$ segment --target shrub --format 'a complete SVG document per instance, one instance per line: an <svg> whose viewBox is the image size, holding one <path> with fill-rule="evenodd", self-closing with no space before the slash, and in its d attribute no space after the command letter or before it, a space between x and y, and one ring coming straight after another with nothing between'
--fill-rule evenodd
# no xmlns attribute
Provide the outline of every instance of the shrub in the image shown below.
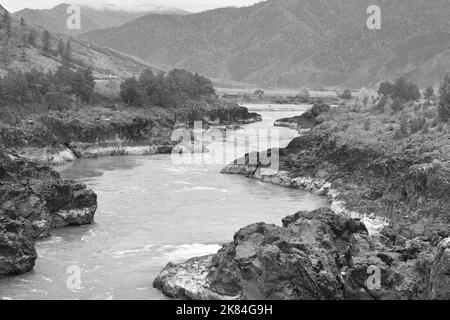
<svg viewBox="0 0 450 320"><path fill-rule="evenodd" d="M211 97L215 95L215 90L210 80L202 76L180 69L175 69L171 71L166 75L162 73L155 76L151 69L146 69L140 76L138 82L134 77L126 80L121 86L121 96L123 101L129 104L136 105L143 105L147 103L153 105L159 105L165 107L176 107L186 100L194 100Z"/></svg>
<svg viewBox="0 0 450 320"><path fill-rule="evenodd" d="M426 119L423 117L415 117L411 122L411 134L414 134L420 131L423 127L426 122Z"/></svg>
<svg viewBox="0 0 450 320"><path fill-rule="evenodd" d="M338 97L342 99L351 99L352 97L352 93L350 89L345 89L342 93L338 94Z"/></svg>
<svg viewBox="0 0 450 320"><path fill-rule="evenodd" d="M142 88L138 81L137 82L136 78L132 77L124 81L120 86L120 95L121 99L129 105L140 106L142 106L144 102L145 92Z"/></svg>
<svg viewBox="0 0 450 320"><path fill-rule="evenodd" d="M424 93L424 98L428 100L432 99L434 96L434 91L433 87L430 87L426 88L426 89Z"/></svg>
<svg viewBox="0 0 450 320"><path fill-rule="evenodd" d="M394 112L398 112L403 110L405 104L405 100L403 98L397 97L395 98L394 99L391 107Z"/></svg>
<svg viewBox="0 0 450 320"><path fill-rule="evenodd" d="M264 92L263 90L257 89L259 90L255 90L254 95L258 96L259 97L263 97L265 93Z"/></svg>
<svg viewBox="0 0 450 320"><path fill-rule="evenodd" d="M441 119L445 122L447 122L450 118L450 74L447 74L444 79L440 87L439 92L440 97L439 98L439 103L438 112Z"/></svg>
<svg viewBox="0 0 450 320"><path fill-rule="evenodd" d="M420 96L420 91L417 85L411 82L408 82L405 77L401 77L396 80L394 84L387 82L382 82L379 87L378 91L380 95L387 96L392 96L392 98L399 98L405 101L414 101L419 99L421 95Z"/></svg>
<svg viewBox="0 0 450 320"><path fill-rule="evenodd" d="M408 125L408 119L406 113L402 113L401 117L400 118L400 132L403 136L407 136L408 135L408 131L407 127Z"/></svg>
<svg viewBox="0 0 450 320"><path fill-rule="evenodd" d="M365 131L369 131L370 130L370 126L371 124L369 119L367 119L364 124L364 129Z"/></svg>
<svg viewBox="0 0 450 320"><path fill-rule="evenodd" d="M428 129L428 124L426 121L425 124L423 126L421 133L424 134L428 134L429 130Z"/></svg>

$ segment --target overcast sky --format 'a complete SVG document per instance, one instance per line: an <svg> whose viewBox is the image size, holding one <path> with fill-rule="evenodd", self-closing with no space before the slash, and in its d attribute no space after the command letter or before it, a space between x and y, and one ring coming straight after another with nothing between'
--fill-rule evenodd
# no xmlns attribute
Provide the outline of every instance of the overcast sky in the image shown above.
<svg viewBox="0 0 450 320"><path fill-rule="evenodd" d="M91 6L101 7L109 4L113 4L117 7L135 10L145 10L145 8L151 8L151 6L178 7L193 12L197 12L219 7L234 6L247 6L261 1L259 0L75 0L71 1L57 0L0 0L0 4L2 5L11 12L15 12L24 8L43 9L51 8L61 3L87 4Z"/></svg>

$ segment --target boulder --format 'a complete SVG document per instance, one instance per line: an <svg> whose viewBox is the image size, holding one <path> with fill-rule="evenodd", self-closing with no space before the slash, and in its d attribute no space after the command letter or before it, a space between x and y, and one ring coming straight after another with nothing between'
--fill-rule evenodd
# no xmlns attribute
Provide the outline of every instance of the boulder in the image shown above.
<svg viewBox="0 0 450 320"><path fill-rule="evenodd" d="M69 180L63 180L57 172L46 166L41 166L20 158L0 152L0 228L1 232L0 247L0 274L14 274L26 272L32 269L36 258L36 253L34 249L34 240L49 236L51 228L79 225L92 223L97 206L97 195L91 190L87 189L86 185Z"/></svg>
<svg viewBox="0 0 450 320"><path fill-rule="evenodd" d="M405 241L403 246L395 245L388 237L381 235L369 235L366 227L359 219L350 219L337 215L326 207L312 212L301 212L283 219L283 227L261 223L253 224L238 231L234 237L234 241L224 247L215 255L191 260L181 265L170 264L161 272L154 284L171 297L195 299L264 299L306 300L385 299L417 300L429 298L430 273L434 255L433 245L429 242L416 239ZM444 298L449 285L439 280L445 277L447 264L445 253L435 259L435 273L436 283L443 283L443 286L435 285L434 293Z"/></svg>
<svg viewBox="0 0 450 320"><path fill-rule="evenodd" d="M33 269L37 255L34 245L33 238L33 228L30 222L23 218L19 218L17 221L4 216L0 216L0 275L19 274L27 272Z"/></svg>

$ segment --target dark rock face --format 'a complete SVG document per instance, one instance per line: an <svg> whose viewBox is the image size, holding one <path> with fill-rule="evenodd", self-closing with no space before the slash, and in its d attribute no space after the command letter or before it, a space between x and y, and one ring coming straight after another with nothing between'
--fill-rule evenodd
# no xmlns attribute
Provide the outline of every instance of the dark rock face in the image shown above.
<svg viewBox="0 0 450 320"><path fill-rule="evenodd" d="M33 231L30 222L22 218L15 220L2 216L0 216L0 275L15 274L19 274L27 272L33 269L37 255L32 238Z"/></svg>
<svg viewBox="0 0 450 320"><path fill-rule="evenodd" d="M449 238L442 241L439 245L437 249L432 267L430 280L431 284L431 298L439 300L450 300L450 240Z"/></svg>
<svg viewBox="0 0 450 320"><path fill-rule="evenodd" d="M92 190L88 190L84 184L80 184L74 181L62 180L57 172L45 166L41 166L11 155L0 152L0 219L2 234L2 245L0 245L0 261L5 261L5 267L0 269L3 274L26 272L32 268L36 254L34 250L34 240L49 236L51 228L57 228L72 225L80 225L92 223L97 206L97 196Z"/></svg>
<svg viewBox="0 0 450 320"><path fill-rule="evenodd" d="M327 104L321 103L316 104L310 109L301 115L289 118L280 119L275 122L275 126L279 126L288 127L294 129L310 129L314 127L320 123L317 119L320 115L329 111L331 107Z"/></svg>
<svg viewBox="0 0 450 320"><path fill-rule="evenodd" d="M283 227L261 223L251 225L242 229L235 234L233 242L223 247L216 255L192 259L181 265L170 264L165 268L154 282L155 286L171 297L195 299L293 299L307 300L362 299L425 299L430 297L430 271L433 264L434 295L444 297L448 292L448 282L446 244L441 245L442 250L435 256L431 243L417 239L408 241L401 246L393 243L383 235L369 236L365 225L358 220L342 218L328 209L320 209L312 212L301 212L283 219Z"/></svg>

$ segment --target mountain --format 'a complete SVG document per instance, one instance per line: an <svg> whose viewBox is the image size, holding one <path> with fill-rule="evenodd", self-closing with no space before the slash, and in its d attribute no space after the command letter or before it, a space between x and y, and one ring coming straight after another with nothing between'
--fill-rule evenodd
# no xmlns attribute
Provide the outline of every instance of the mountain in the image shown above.
<svg viewBox="0 0 450 320"><path fill-rule="evenodd" d="M28 71L32 69L36 69L45 71L57 69L62 63L62 58L58 52L58 43L62 40L65 44L70 40L71 54L71 64L75 67L92 67L94 76L96 80L96 90L106 94L117 94L121 80L131 76L139 74L146 68L151 67L155 72L166 71L166 69L152 65L135 57L77 39L71 36L53 33L49 33L49 41L50 45L49 52L44 55L43 48L43 40L45 29L41 27L27 22L23 25L17 17L11 16L11 33L8 37L4 27L0 24L0 76L12 71ZM4 16L6 11L0 4L0 19Z"/></svg>
<svg viewBox="0 0 450 320"><path fill-rule="evenodd" d="M43 27L54 32L70 34L74 35L95 30L108 28L122 25L135 19L151 13L156 14L174 14L179 15L188 14L188 12L177 8L161 7L152 6L143 8L146 11L129 11L121 10L113 5L109 5L103 8L94 8L86 6L80 6L81 12L81 30L71 30L67 28L66 23L68 17L67 10L70 4L63 3L51 9L45 9L41 10L35 9L26 9L13 13L13 16L24 19L29 22Z"/></svg>
<svg viewBox="0 0 450 320"><path fill-rule="evenodd" d="M419 82L420 86L433 85L450 65L446 43L450 30L450 2L446 0L283 0L268 0L249 7L237 8L222 8L184 16L146 15L121 26L91 32L81 35L84 39L157 63L181 67L213 77L267 86L298 87L319 85L332 86L372 86L382 80L391 79L404 75ZM366 12L369 5L377 5L381 7L382 30L369 30L365 24L369 16Z"/></svg>

